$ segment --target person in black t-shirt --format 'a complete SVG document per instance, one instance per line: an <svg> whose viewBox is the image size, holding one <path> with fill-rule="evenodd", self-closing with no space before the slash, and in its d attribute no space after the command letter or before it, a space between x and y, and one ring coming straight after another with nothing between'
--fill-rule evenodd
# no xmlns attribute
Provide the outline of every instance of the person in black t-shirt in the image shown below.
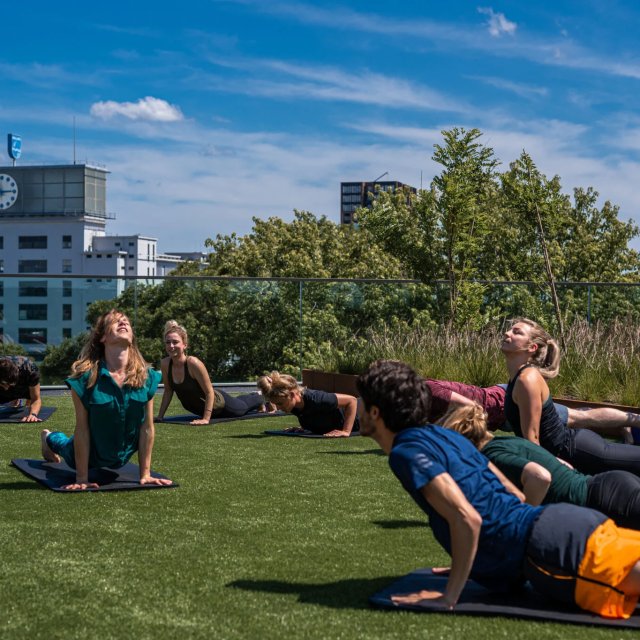
<svg viewBox="0 0 640 640"><path fill-rule="evenodd" d="M270 375L261 377L258 381L257 385L265 398L279 409L297 416L300 427L291 430L307 431L327 437L348 437L352 431L358 429L357 416L357 399L352 395L329 393L324 391L308 389L299 385L292 376L273 371Z"/></svg>
<svg viewBox="0 0 640 640"><path fill-rule="evenodd" d="M39 422L38 414L42 405L40 391L40 375L37 366L26 357L22 356L1 356L0 361L0 403L7 403L26 399L29 407L29 413L22 418L21 422Z"/></svg>

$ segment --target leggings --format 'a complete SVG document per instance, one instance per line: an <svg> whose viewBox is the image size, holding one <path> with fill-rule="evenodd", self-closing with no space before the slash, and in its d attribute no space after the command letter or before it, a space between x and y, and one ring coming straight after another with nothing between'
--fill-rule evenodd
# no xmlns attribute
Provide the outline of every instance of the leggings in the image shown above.
<svg viewBox="0 0 640 640"><path fill-rule="evenodd" d="M597 474L591 478L588 483L586 506L597 510L613 519L619 527L640 530L640 477L628 472L615 470Z"/></svg>
<svg viewBox="0 0 640 640"><path fill-rule="evenodd" d="M564 458L567 453L569 453L565 459L569 462L579 471L586 474L595 474L612 470L624 470L640 476L640 447L626 444L612 443L604 439L599 435L587 429L572 430L573 434L573 452L562 451L559 456Z"/></svg>
<svg viewBox="0 0 640 640"><path fill-rule="evenodd" d="M232 396L218 388L217 391L225 398L225 406L219 410L215 410L212 416L214 418L237 417L243 416L249 412L255 411L265 403L264 396L258 393L253 393L236 396Z"/></svg>

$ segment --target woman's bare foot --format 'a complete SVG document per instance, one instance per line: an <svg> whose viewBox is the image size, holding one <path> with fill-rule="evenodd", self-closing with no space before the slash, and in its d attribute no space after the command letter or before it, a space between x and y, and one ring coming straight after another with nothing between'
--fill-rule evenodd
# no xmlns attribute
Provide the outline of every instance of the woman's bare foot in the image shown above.
<svg viewBox="0 0 640 640"><path fill-rule="evenodd" d="M41 450L44 460L51 462L57 463L61 462L60 456L53 452L49 446L47 442L47 437L52 431L45 429L41 431Z"/></svg>

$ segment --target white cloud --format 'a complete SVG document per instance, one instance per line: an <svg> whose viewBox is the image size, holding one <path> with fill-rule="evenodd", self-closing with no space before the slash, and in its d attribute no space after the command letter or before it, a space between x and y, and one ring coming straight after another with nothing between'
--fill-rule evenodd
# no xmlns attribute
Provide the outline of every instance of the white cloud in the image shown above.
<svg viewBox="0 0 640 640"><path fill-rule="evenodd" d="M125 102L105 101L94 103L89 110L92 116L102 119L108 119L118 116L122 116L132 120L140 120L156 122L174 122L184 120L184 117L179 107L173 105L161 99L148 96L135 102Z"/></svg>
<svg viewBox="0 0 640 640"><path fill-rule="evenodd" d="M525 98L542 97L548 94L547 88L535 86L517 82L510 81L502 78L478 76L470 76L472 78L496 88L508 91Z"/></svg>
<svg viewBox="0 0 640 640"><path fill-rule="evenodd" d="M517 24L508 20L503 13L495 13L492 8L485 7L481 7L477 10L483 14L487 15L489 18L487 24L490 35L494 37L499 37L504 34L513 35L517 28Z"/></svg>

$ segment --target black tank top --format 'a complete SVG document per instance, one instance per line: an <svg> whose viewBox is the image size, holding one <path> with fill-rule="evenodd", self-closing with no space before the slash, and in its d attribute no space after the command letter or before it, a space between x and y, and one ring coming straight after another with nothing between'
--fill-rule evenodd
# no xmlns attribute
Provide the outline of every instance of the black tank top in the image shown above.
<svg viewBox="0 0 640 640"><path fill-rule="evenodd" d="M169 359L168 370L168 376L171 386L184 408L194 414L199 416L203 416L205 409L205 395L204 391L199 384L190 374L188 369L187 360L184 364L184 378L182 383L175 382L172 375L172 361ZM218 411L224 408L224 399L222 395L214 389L214 393L215 397L213 411Z"/></svg>
<svg viewBox="0 0 640 640"><path fill-rule="evenodd" d="M570 450L570 442L575 432L564 425L557 412L551 395L543 402L540 420L539 437L541 446L556 456L562 453L567 454ZM508 384L505 399L505 417L517 436L524 437L521 426L519 409L513 398L513 391L515 384L523 370L534 365L528 364L520 369Z"/></svg>

